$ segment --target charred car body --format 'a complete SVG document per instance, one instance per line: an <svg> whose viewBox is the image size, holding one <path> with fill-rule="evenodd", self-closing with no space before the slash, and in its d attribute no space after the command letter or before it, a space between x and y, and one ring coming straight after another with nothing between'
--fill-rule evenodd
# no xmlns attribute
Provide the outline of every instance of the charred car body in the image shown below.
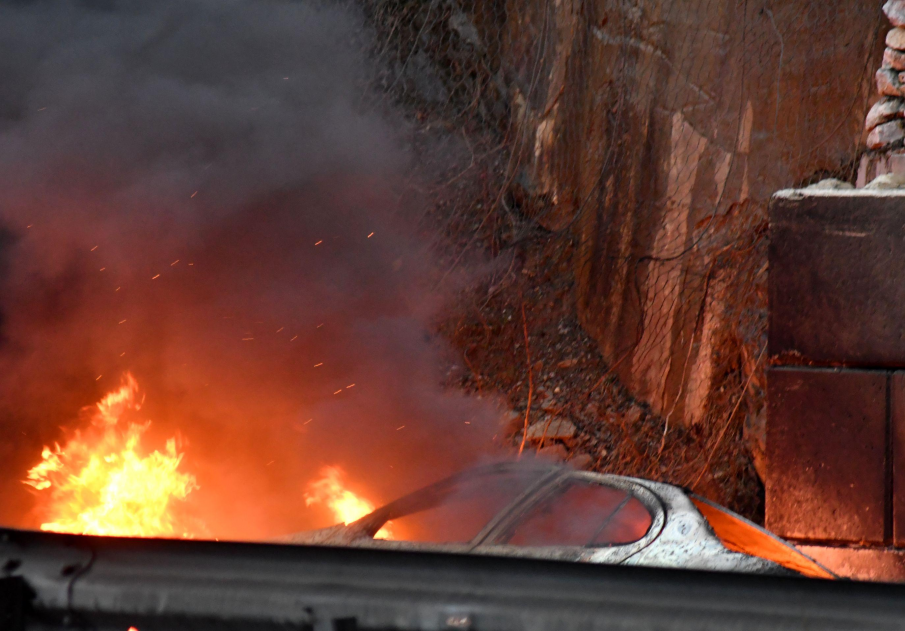
<svg viewBox="0 0 905 631"><path fill-rule="evenodd" d="M326 529L296 533L279 540L291 543L437 551L536 558L586 563L609 564L835 578L834 574L784 541L738 515L674 485L627 477L581 471L542 463L503 463L471 469L405 496L348 525L341 524Z"/></svg>

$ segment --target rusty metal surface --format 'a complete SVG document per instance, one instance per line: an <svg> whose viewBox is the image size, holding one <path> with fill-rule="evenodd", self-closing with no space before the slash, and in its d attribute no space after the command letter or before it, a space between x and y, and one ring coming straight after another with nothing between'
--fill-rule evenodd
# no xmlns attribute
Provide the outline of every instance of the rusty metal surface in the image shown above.
<svg viewBox="0 0 905 631"><path fill-rule="evenodd" d="M768 371L767 457L769 464L766 486L766 528L785 538L849 542L882 542L885 537L887 400L887 371L792 368L773 368Z"/></svg>
<svg viewBox="0 0 905 631"><path fill-rule="evenodd" d="M849 191L785 191L775 195L770 205L769 286L769 354L788 363L806 363L905 367L905 193L898 191L875 192Z"/></svg>

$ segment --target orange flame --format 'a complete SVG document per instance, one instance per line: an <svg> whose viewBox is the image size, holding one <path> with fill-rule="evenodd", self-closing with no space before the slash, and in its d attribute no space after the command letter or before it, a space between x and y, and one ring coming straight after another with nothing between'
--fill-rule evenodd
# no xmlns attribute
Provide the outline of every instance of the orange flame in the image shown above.
<svg viewBox="0 0 905 631"><path fill-rule="evenodd" d="M308 490L305 494L307 506L318 503L324 503L332 512L337 520L345 524L351 523L372 512L375 508L374 504L346 488L343 483L344 473L341 468L334 466L328 466L321 469L321 478L308 484ZM376 533L375 538L391 538L392 533L388 523Z"/></svg>
<svg viewBox="0 0 905 631"><path fill-rule="evenodd" d="M24 482L38 490L44 499L43 509L50 519L41 525L42 530L80 534L151 537L189 536L187 530L173 515L174 500L184 500L197 486L194 476L179 470L183 454L178 452L175 438L168 439L164 450L141 456L140 443L150 423L121 425L122 416L129 410L139 411L143 401L138 400L138 384L131 374L125 373L120 388L107 394L94 406L89 408L91 425L83 432L77 432L64 446L44 447L41 461L29 470Z"/></svg>

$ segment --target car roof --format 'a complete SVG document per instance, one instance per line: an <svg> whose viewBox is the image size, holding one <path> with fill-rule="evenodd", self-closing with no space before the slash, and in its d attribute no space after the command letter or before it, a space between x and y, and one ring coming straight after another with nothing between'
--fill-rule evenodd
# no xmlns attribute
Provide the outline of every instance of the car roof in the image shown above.
<svg viewBox="0 0 905 631"><path fill-rule="evenodd" d="M640 500L652 515L655 524L662 524L665 516L663 506L654 493L639 481L630 477L575 470L563 465L538 460L498 462L474 467L455 474L399 498L377 509L349 526L372 537L387 521L418 511L427 504L442 502L444 497L463 485L490 476L515 474L529 476L533 478L526 488L496 513L467 545L471 548L494 542L494 538L509 525L523 516L525 512L563 483L570 479L581 479L625 490ZM655 537L655 533L644 538L648 542Z"/></svg>
<svg viewBox="0 0 905 631"><path fill-rule="evenodd" d="M555 479L561 476L568 476L573 470L562 466L541 461L516 462L508 461L478 466L459 472L432 484L418 489L378 508L349 526L375 531L386 521L412 512L420 506L433 500L440 501L443 497L464 484L490 476L511 474L515 473L533 477L537 480Z"/></svg>

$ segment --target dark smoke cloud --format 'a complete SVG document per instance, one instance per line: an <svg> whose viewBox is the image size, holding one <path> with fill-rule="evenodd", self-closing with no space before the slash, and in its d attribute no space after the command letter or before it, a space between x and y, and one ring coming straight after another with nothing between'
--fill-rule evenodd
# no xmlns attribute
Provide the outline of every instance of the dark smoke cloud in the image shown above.
<svg viewBox="0 0 905 631"><path fill-rule="evenodd" d="M305 485L322 465L339 463L374 499L386 499L478 458L494 430L494 407L442 389L437 371L442 352L425 323L439 302L426 288L433 261L411 228L410 213L421 211L399 194L414 165L400 138L401 122L369 105L362 88L370 71L361 51L368 34L352 9L307 3L223 0L156 0L152 2L32 2L0 4L0 314L0 523L34 527L33 497L19 481L45 444L60 439L80 409L117 385L124 370L133 371L147 396L146 412L158 440L178 431L187 441L185 463L200 479L192 506L218 536L261 537L318 524L304 504Z"/></svg>

